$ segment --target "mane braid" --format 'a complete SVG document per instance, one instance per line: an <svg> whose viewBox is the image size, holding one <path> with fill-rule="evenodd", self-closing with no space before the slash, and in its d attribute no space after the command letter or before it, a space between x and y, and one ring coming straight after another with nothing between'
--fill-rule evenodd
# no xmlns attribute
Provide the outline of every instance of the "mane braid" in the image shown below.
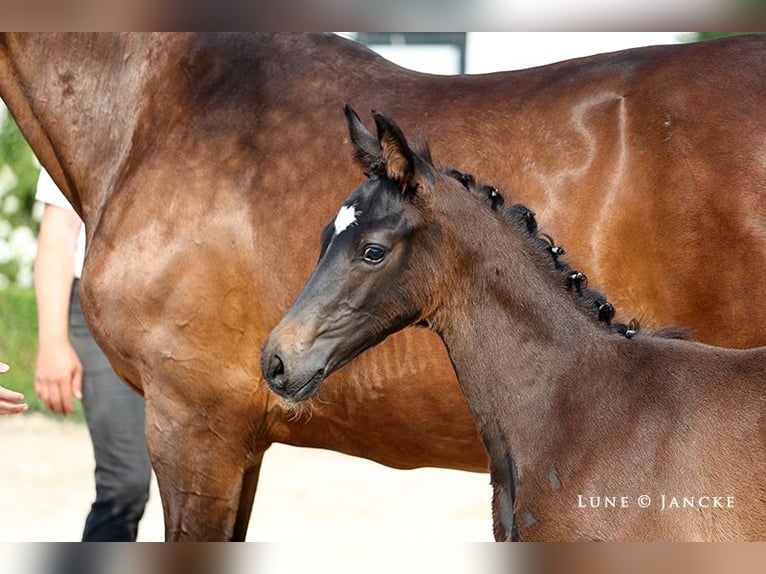
<svg viewBox="0 0 766 574"><path fill-rule="evenodd" d="M666 328L655 331L641 331L639 321L634 318L628 324L612 323L616 310L603 293L587 286L587 278L585 274L573 268L561 258L566 252L563 247L557 245L551 236L539 231L534 212L522 204L514 204L508 207L504 206L504 198L496 187L484 184L478 186L473 175L454 168L444 169L443 173L461 182L466 189L478 197L505 221L511 223L530 243L533 248L547 253L550 257L555 269L560 272L567 290L577 295L582 305L589 311L593 313L597 321L603 324L612 331L630 339L640 332L652 336L677 339L686 339L690 336L688 330L681 328Z"/></svg>

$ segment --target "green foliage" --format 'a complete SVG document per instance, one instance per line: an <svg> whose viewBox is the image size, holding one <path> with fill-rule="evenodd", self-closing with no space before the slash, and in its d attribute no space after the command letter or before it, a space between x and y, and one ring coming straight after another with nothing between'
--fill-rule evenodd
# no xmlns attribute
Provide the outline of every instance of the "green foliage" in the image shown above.
<svg viewBox="0 0 766 574"><path fill-rule="evenodd" d="M0 360L10 365L12 370L0 376L0 385L25 394L25 400L30 406L29 412L38 412L49 413L48 409L37 397L34 390L34 371L37 348L37 315L33 289L12 287L0 290ZM76 412L70 417L78 421L84 420L80 403L76 401Z"/></svg>
<svg viewBox="0 0 766 574"><path fill-rule="evenodd" d="M30 286L32 281L32 267L36 246L36 239L39 229L40 209L36 207L34 196L39 169L39 164L11 116L3 107L0 111L0 287L11 285Z"/></svg>
<svg viewBox="0 0 766 574"><path fill-rule="evenodd" d="M39 171L39 164L12 117L8 114L0 130L0 165L7 165L13 170L16 181L13 191L20 201L20 208L13 214L9 214L10 220L19 223L32 223L29 216L32 212L36 183ZM39 222L34 228L35 232L39 226Z"/></svg>

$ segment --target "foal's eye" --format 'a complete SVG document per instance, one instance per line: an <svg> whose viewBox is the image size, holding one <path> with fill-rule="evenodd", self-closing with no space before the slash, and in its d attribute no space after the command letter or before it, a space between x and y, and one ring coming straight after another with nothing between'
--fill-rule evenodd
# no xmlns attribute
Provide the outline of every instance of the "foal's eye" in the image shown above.
<svg viewBox="0 0 766 574"><path fill-rule="evenodd" d="M366 244L362 252L363 259L367 262L372 263L378 263L382 261L385 255L385 250L382 246L375 244Z"/></svg>

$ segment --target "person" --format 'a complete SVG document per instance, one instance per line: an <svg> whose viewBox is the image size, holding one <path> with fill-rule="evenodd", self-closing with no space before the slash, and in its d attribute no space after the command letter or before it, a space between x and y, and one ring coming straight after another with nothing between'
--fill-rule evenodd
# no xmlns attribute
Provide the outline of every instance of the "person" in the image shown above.
<svg viewBox="0 0 766 574"><path fill-rule="evenodd" d="M28 404L21 402L25 399L23 394L0 386L0 415L17 414L26 411L28 408ZM6 364L0 361L0 374L8 372L11 368Z"/></svg>
<svg viewBox="0 0 766 574"><path fill-rule="evenodd" d="M143 398L120 380L95 342L84 319L80 303L79 284L85 253L85 231L83 223L44 168L38 178L36 198L45 204L39 232L37 254L34 264L34 285L38 314L38 350L35 373L35 392L52 412L64 415L74 412L74 398L80 400L94 450L96 496L86 520L82 536L82 541L135 541L149 495L151 468L146 446Z"/></svg>

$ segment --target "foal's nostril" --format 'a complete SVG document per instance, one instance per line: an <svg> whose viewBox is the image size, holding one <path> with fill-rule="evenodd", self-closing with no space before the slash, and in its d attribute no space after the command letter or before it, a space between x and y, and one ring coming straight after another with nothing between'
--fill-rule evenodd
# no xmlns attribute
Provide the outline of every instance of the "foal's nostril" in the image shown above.
<svg viewBox="0 0 766 574"><path fill-rule="evenodd" d="M283 388L285 384L285 380L284 373L285 375L284 364L280 357L274 352L269 358L265 375L271 387L278 388Z"/></svg>
<svg viewBox="0 0 766 574"><path fill-rule="evenodd" d="M274 354L272 358L272 372L276 375L284 375L284 365L282 359L278 355Z"/></svg>

